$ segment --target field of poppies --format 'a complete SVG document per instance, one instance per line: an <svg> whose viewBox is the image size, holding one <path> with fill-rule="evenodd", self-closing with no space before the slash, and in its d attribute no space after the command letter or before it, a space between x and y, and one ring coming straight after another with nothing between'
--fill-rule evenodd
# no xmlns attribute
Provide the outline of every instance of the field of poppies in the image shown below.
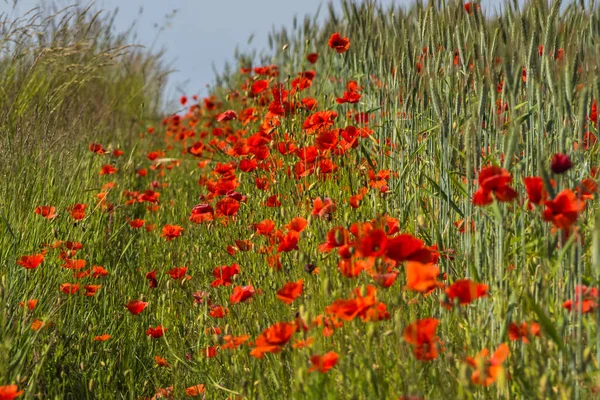
<svg viewBox="0 0 600 400"><path fill-rule="evenodd" d="M397 399L594 398L600 394L600 237L598 116L600 41L600 9L586 4L532 0L489 11L475 2L436 1L407 8L386 8L369 1L342 0L343 15L330 8L324 23L311 16L270 34L268 51L235 55L237 64L218 74L208 96L181 96L177 110L165 114L161 106L166 71L160 54L129 46L131 36L114 34L110 17L93 9L69 8L50 16L31 14L17 22L3 19L0 43L0 399L60 399Z"/></svg>

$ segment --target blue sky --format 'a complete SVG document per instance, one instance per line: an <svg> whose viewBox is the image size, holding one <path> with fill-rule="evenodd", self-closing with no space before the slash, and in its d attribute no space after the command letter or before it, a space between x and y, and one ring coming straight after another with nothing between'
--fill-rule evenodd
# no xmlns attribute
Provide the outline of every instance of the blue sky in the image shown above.
<svg viewBox="0 0 600 400"><path fill-rule="evenodd" d="M206 84L211 83L214 76L212 64L220 71L227 60L232 61L235 47L239 46L241 50L254 48L259 50L267 48L268 33L275 27L287 26L291 27L294 15L298 15L300 22L307 13L313 15L321 3L321 19L327 14L326 0L97 0L94 5L100 9L112 10L120 8L115 21L117 30L125 30L136 20L137 43L149 47L166 49L166 60L176 71L171 75L167 94L167 98L178 98L182 93L206 95ZM20 15L41 3L50 3L45 0L18 0L14 6L14 0L0 0L0 13ZM68 5L76 1L57 0L59 5ZM411 0L396 0L395 3L403 5L410 4ZM163 26L168 19L169 25L160 33L158 26ZM385 5L392 4L393 0L378 0ZM484 4L499 4L497 0L487 0ZM253 42L248 46L247 41L251 34L254 34ZM340 11L339 0L334 0L335 7ZM86 1L80 2L84 4L90 4Z"/></svg>

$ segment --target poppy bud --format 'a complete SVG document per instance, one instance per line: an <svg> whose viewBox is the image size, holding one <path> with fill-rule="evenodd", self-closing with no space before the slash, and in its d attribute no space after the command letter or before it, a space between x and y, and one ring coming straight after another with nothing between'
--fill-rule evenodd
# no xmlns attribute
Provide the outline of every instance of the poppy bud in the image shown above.
<svg viewBox="0 0 600 400"><path fill-rule="evenodd" d="M314 273L313 272L317 267L316 265L311 263L308 263L304 265L304 271L310 274L310 273Z"/></svg>
<svg viewBox="0 0 600 400"><path fill-rule="evenodd" d="M572 167L572 163L569 156L565 154L560 153L556 153L553 157L551 163L551 170L556 174L561 174L567 171Z"/></svg>

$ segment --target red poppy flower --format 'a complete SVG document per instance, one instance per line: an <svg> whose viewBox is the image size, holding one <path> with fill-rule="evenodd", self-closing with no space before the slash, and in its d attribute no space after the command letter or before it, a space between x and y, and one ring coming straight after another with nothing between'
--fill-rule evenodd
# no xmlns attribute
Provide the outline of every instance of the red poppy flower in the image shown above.
<svg viewBox="0 0 600 400"><path fill-rule="evenodd" d="M213 271L213 275L216 279L212 282L211 286L213 287L224 286L228 286L232 284L232 278L236 275L240 273L240 268L238 264L233 264L230 266L222 266L216 267Z"/></svg>
<svg viewBox="0 0 600 400"><path fill-rule="evenodd" d="M167 224L163 227L161 236L165 238L165 240L170 241L171 241L178 237L183 233L184 229L180 226L176 225L171 225Z"/></svg>
<svg viewBox="0 0 600 400"><path fill-rule="evenodd" d="M145 276L149 283L150 288L155 288L159 285L158 284L156 277L156 270L152 270L154 271L147 272Z"/></svg>
<svg viewBox="0 0 600 400"><path fill-rule="evenodd" d="M252 96L255 96L265 91L269 87L269 83L268 80L258 80L252 84L250 92Z"/></svg>
<svg viewBox="0 0 600 400"><path fill-rule="evenodd" d="M509 348L507 344L502 343L490 358L488 349L483 349L475 358L467 357L466 361L471 367L476 368L471 377L471 381L476 384L488 386L495 382L501 374L504 374L503 363L509 355Z"/></svg>
<svg viewBox="0 0 600 400"><path fill-rule="evenodd" d="M290 304L303 293L303 280L301 279L296 282L289 282L285 284L283 288L278 291L276 295L279 300L286 304Z"/></svg>
<svg viewBox="0 0 600 400"><path fill-rule="evenodd" d="M103 144L95 143L90 143L89 146L89 150L94 153L101 155L105 154L106 151L105 150L102 145Z"/></svg>
<svg viewBox="0 0 600 400"><path fill-rule="evenodd" d="M284 322L279 322L264 330L255 342L255 347L250 354L256 358L263 358L265 353L278 353L286 343L288 343L295 331L295 324Z"/></svg>
<svg viewBox="0 0 600 400"><path fill-rule="evenodd" d="M147 189L149 190L145 190L138 198L138 201L143 202L154 203L158 203L159 201L160 193L153 190Z"/></svg>
<svg viewBox="0 0 600 400"><path fill-rule="evenodd" d="M473 282L469 279L464 279L456 281L446 289L446 294L449 300L444 304L448 309L453 305L456 298L460 305L467 305L478 298L487 296L488 285Z"/></svg>
<svg viewBox="0 0 600 400"><path fill-rule="evenodd" d="M162 367L170 368L170 366L168 362L167 362L165 358L159 356L155 356L155 361L157 365L157 366ZM164 397L162 394L160 397Z"/></svg>
<svg viewBox="0 0 600 400"><path fill-rule="evenodd" d="M101 167L101 171L98 173L101 175L109 175L114 174L119 170L110 164L106 164Z"/></svg>
<svg viewBox="0 0 600 400"><path fill-rule="evenodd" d="M93 266L92 270L93 272L92 277L94 278L98 278L106 276L110 273L109 272L101 266Z"/></svg>
<svg viewBox="0 0 600 400"><path fill-rule="evenodd" d="M70 213L73 219L77 221L81 220L86 217L85 216L85 211L87 207L87 204L82 204L79 203L75 204L69 208Z"/></svg>
<svg viewBox="0 0 600 400"><path fill-rule="evenodd" d="M103 334L103 335L94 336L93 341L103 342L109 340L111 337L111 335L107 334Z"/></svg>
<svg viewBox="0 0 600 400"><path fill-rule="evenodd" d="M492 193L494 195L497 201L506 202L514 200L518 195L514 189L507 185L513 180L509 172L497 166L483 167L479 173L478 179L480 187L474 194L472 202L476 205L483 206L491 204L493 200Z"/></svg>
<svg viewBox="0 0 600 400"><path fill-rule="evenodd" d="M30 299L32 300L27 300L27 303L21 302L19 303L21 307L25 307L25 304L27 304L27 309L30 310L34 310L36 307L38 303L38 300L36 299Z"/></svg>
<svg viewBox="0 0 600 400"><path fill-rule="evenodd" d="M228 110L222 113L217 116L217 121L220 122L224 122L229 121L235 119L239 118L238 117L236 112L232 110Z"/></svg>
<svg viewBox="0 0 600 400"><path fill-rule="evenodd" d="M307 117L303 124L303 129L308 135L320 132L329 128L334 124L334 120L337 118L338 114L333 111L319 111Z"/></svg>
<svg viewBox="0 0 600 400"><path fill-rule="evenodd" d="M138 300L131 300L126 306L128 310L129 310L131 314L136 315L140 313L147 307L148 303Z"/></svg>
<svg viewBox="0 0 600 400"><path fill-rule="evenodd" d="M439 275L439 268L433 264L424 264L417 262L408 262L406 265L407 288L411 290L423 293L427 293L441 285L437 282L437 278Z"/></svg>
<svg viewBox="0 0 600 400"><path fill-rule="evenodd" d="M348 230L343 227L337 227L330 230L327 234L326 238L326 242L319 245L317 249L321 252L328 252L336 248L347 245L349 243L350 237Z"/></svg>
<svg viewBox="0 0 600 400"><path fill-rule="evenodd" d="M344 93L343 98L337 98L336 101L339 104L349 103L354 104L359 102L361 95L358 91L359 90L358 85L356 81L349 81L347 84L347 89Z"/></svg>
<svg viewBox="0 0 600 400"><path fill-rule="evenodd" d="M322 373L325 373L331 369L337 364L339 357L337 353L333 351L331 351L323 355L316 355L311 357L310 361L312 365L308 370L309 372L318 371Z"/></svg>
<svg viewBox="0 0 600 400"><path fill-rule="evenodd" d="M349 49L350 45L350 40L346 37L341 37L340 33L335 32L337 33L332 34L330 38L328 43L330 47L331 48L335 50L339 54L346 52Z"/></svg>
<svg viewBox="0 0 600 400"><path fill-rule="evenodd" d="M80 286L79 284L75 284L65 283L60 285L60 291L67 294L74 294L78 292L80 288Z"/></svg>
<svg viewBox="0 0 600 400"><path fill-rule="evenodd" d="M427 361L437 358L437 343L439 342L439 338L435 335L439 320L434 318L425 318L417 321L407 326L404 331L404 337L405 341L413 346L413 353L418 360Z"/></svg>
<svg viewBox="0 0 600 400"><path fill-rule="evenodd" d="M429 263L434 261L434 256L431 250L424 245L423 241L408 234L401 234L392 238L388 238L386 246L386 256L398 262L409 261L417 261L423 263Z"/></svg>
<svg viewBox="0 0 600 400"><path fill-rule="evenodd" d="M513 322L511 322L508 328L508 336L511 341L522 340L523 343L529 343L529 339L535 336L540 336L540 328L539 324L535 322L532 322L528 325L525 321L519 325Z"/></svg>
<svg viewBox="0 0 600 400"><path fill-rule="evenodd" d="M171 269L166 274L170 275L172 279L177 280L182 279L186 274L188 269L185 265L181 267L175 267Z"/></svg>
<svg viewBox="0 0 600 400"><path fill-rule="evenodd" d="M90 297L95 296L96 292L103 286L99 285L85 285L84 288L86 292L85 291L85 296Z"/></svg>
<svg viewBox="0 0 600 400"><path fill-rule="evenodd" d="M232 295L230 297L230 303L235 304L246 301L252 297L256 293L252 285L246 286L236 286L233 291Z"/></svg>
<svg viewBox="0 0 600 400"><path fill-rule="evenodd" d="M299 233L303 231L307 226L308 222L305 218L301 217L294 217L286 226L285 224L285 228L291 231L295 231Z"/></svg>
<svg viewBox="0 0 600 400"><path fill-rule="evenodd" d="M35 269L43 262L45 257L44 254L39 254L22 256L17 262L17 264L22 266L23 268L28 269Z"/></svg>
<svg viewBox="0 0 600 400"><path fill-rule="evenodd" d="M598 306L598 299L600 295L600 289L593 287L588 287L584 285L577 285L575 288L575 296L574 300L568 300L563 303L563 307L570 311L578 311L580 308L582 313L589 313L594 311Z"/></svg>
<svg viewBox="0 0 600 400"><path fill-rule="evenodd" d="M200 384L186 388L185 392L187 396L192 397L196 397L202 395L205 391L205 385L201 384Z"/></svg>
<svg viewBox="0 0 600 400"><path fill-rule="evenodd" d="M23 394L23 390L19 390L18 386L16 385L3 385L5 386L0 386L0 400L11 400L15 399Z"/></svg>
<svg viewBox="0 0 600 400"><path fill-rule="evenodd" d="M214 305L212 306L211 306L209 314L213 317L216 318L223 318L227 315L229 314L229 309L221 306L219 305Z"/></svg>
<svg viewBox="0 0 600 400"><path fill-rule="evenodd" d="M556 174L561 174L567 171L572 167L572 163L570 158L567 154L557 153L553 155L551 162L551 170Z"/></svg>
<svg viewBox="0 0 600 400"><path fill-rule="evenodd" d="M313 206L312 215L316 215L322 218L329 219L334 212L335 212L337 208L335 204L331 199L327 198L322 199L319 197L313 201Z"/></svg>
<svg viewBox="0 0 600 400"><path fill-rule="evenodd" d="M271 220L269 218L258 223L255 223L254 226L255 229L258 234L267 236L271 234L275 228L275 223Z"/></svg>
<svg viewBox="0 0 600 400"><path fill-rule="evenodd" d="M273 195L268 197L265 205L268 207L274 208L275 207L280 207L281 205L282 204L277 195Z"/></svg>
<svg viewBox="0 0 600 400"><path fill-rule="evenodd" d="M547 194L543 185L542 178L533 176L535 177L525 177L524 182L528 199L531 204L539 205L541 202L546 200Z"/></svg>
<svg viewBox="0 0 600 400"><path fill-rule="evenodd" d="M32 323L30 327L30 329L34 331L38 331L40 329L45 325L43 321L36 318Z"/></svg>
<svg viewBox="0 0 600 400"><path fill-rule="evenodd" d="M293 250L298 250L297 244L299 240L300 236L298 232L294 231L289 231L286 235L281 237L277 250L278 253L283 252L289 252Z"/></svg>
<svg viewBox="0 0 600 400"><path fill-rule="evenodd" d="M318 54L316 53L309 53L306 58L312 64L316 63L316 62L318 58Z"/></svg>
<svg viewBox="0 0 600 400"><path fill-rule="evenodd" d="M234 199L229 197L219 200L216 204L216 216L223 216L227 217L236 215L240 207L240 203Z"/></svg>
<svg viewBox="0 0 600 400"><path fill-rule="evenodd" d="M315 141L315 145L316 149L323 151L333 150L338 145L339 139L339 129L335 129L333 130L324 130L317 134Z"/></svg>
<svg viewBox="0 0 600 400"><path fill-rule="evenodd" d="M464 8L466 12L470 15L473 15L477 9L478 11L480 7L481 6L477 3L471 2L467 2L464 4Z"/></svg>
<svg viewBox="0 0 600 400"><path fill-rule="evenodd" d="M155 327L150 327L146 330L146 334L147 336L151 336L153 338L159 338L163 336L165 331L168 329L163 327L162 325L159 325Z"/></svg>
<svg viewBox="0 0 600 400"><path fill-rule="evenodd" d="M53 219L54 218L58 215L54 212L56 211L55 207L51 206L39 206L35 208L34 212L39 215L49 220Z"/></svg>
<svg viewBox="0 0 600 400"><path fill-rule="evenodd" d="M377 257L382 256L385 252L388 239L386 233L381 229L372 229L369 233L361 237L358 244L362 255L365 257Z"/></svg>
<svg viewBox="0 0 600 400"><path fill-rule="evenodd" d="M585 208L585 202L578 199L576 195L570 189L565 189L557 195L554 199L545 201L544 203L546 207L543 214L544 220L551 222L559 229L569 229L576 221L579 215Z"/></svg>

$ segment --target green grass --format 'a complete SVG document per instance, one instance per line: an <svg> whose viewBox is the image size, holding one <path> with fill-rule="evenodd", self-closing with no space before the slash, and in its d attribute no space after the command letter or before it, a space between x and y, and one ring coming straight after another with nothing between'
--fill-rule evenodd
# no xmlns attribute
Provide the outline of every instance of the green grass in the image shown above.
<svg viewBox="0 0 600 400"><path fill-rule="evenodd" d="M202 99L187 105L177 126L170 115L161 123L163 68L160 55L127 46L129 37L114 34L109 19L90 10L70 9L52 18L18 22L0 36L0 130L0 225L0 385L18 384L25 398L152 398L159 388L173 387L172 398L185 398L186 388L203 383L206 398L399 398L410 395L425 398L594 398L599 383L600 336L597 329L598 312L566 311L562 303L573 298L576 285L600 286L600 217L597 194L587 201L570 237L542 219L543 205L528 209L523 177L536 176L555 181L554 194L574 188L600 164L599 145L582 146L585 133L599 134L587 117L600 89L596 71L599 54L600 9L531 0L518 9L509 2L498 17L484 9L469 16L462 4L416 5L408 10L342 1L343 16L332 12L320 26L311 17L270 35L269 55L236 54L238 64L218 76L212 94L218 108L209 111ZM386 304L390 319L376 322L348 321L326 337L321 326L297 333L281 352L256 359L248 342L235 349L219 349L215 358L203 357L204 348L224 345L223 335L249 335L252 343L268 326L301 318L309 324L337 299L351 299L354 289L376 283L365 271L350 279L338 271L339 254L318 251L331 228L375 220L385 215L399 220L399 229L440 250L439 268L447 284L466 278L489 285L488 296L449 310L440 304L446 296L442 288L427 296L407 290L405 266L398 263L396 282L389 288L377 287L377 300ZM280 81L288 91L300 71L316 70L312 86L289 97L294 103L307 96L318 100L318 109L338 112L335 129L357 124L347 112L369 112L372 136L358 139L358 147L339 155L320 155L338 166L336 173L324 174L322 165L308 176L296 178L293 171L300 158L278 152L279 142L292 142L298 147L314 145L315 136L303 132L303 122L313 112L300 108L271 131L269 163L252 172L234 171L238 191L248 197L234 218L196 224L187 219L196 203L215 203L203 181L218 178L217 165L255 156L233 157L231 144L258 133L273 97L270 89L255 98L247 95L254 80L268 79L271 88ZM83 243L75 258L108 269L108 277L75 279L52 248L39 268L28 271L15 262L22 256L40 253L42 244L63 240ZM479 170L490 163L509 170L518 199L477 208L472 202ZM268 257L276 254L280 238L257 235L252 225L268 218L285 234L285 224L298 215L309 220L295 250L280 253L281 271L269 267ZM503 376L487 388L472 383L473 368L464 361L486 348L492 352L504 342L511 348ZM403 332L410 323L429 317L438 318L439 356L430 362L417 360ZM527 344L507 338L508 324L537 321L542 333ZM211 288L214 267L234 264L241 266L232 286ZM370 188L357 209L350 206L350 197L371 184L370 172L390 171L383 190ZM337 365L326 373L309 372L311 356L331 351L340 355ZM126 192L152 189L161 192L157 210L148 210L149 203L128 204ZM275 296L285 283L304 279L304 293L289 306ZM256 121L216 122L216 115L230 108L238 112L254 106ZM570 155L574 167L563 175L552 174L549 161L557 151ZM311 215L315 198L331 198L338 206L329 219ZM207 303L194 303L195 292L206 292L214 303L230 308L225 319L214 318ZM279 67L278 77L262 78L240 73L240 68L273 64ZM336 104L351 79L363 87L358 104ZM257 291L249 301L229 305L233 287L252 284ZM327 45L334 31L350 38L350 50L339 55ZM169 242L159 235L165 223L183 226L183 235ZM93 154L87 147L93 142L125 152L119 157ZM36 206L54 205L59 216L49 221L34 213ZM74 203L87 203L86 217L77 223L68 213ZM148 301L147 309L132 316L123 305L134 299ZM250 240L254 248L231 255L226 249L238 240ZM157 227L152 231L131 229L127 221L138 217ZM165 272L185 264L190 280L174 280ZM81 283L82 291L71 296L58 289L66 283ZM149 338L145 331L160 324L168 329L162 338ZM475 231L459 232L454 223L462 219L474 222ZM102 284L95 297L83 296L83 284ZM205 148L198 158L184 150L200 140ZM313 336L311 347L293 350L291 343ZM115 175L98 175L105 163L119 168ZM151 290L145 274L156 269L157 287ZM18 303L38 298L36 309L29 311ZM282 202L280 207L264 206L272 194ZM232 128L228 135L214 136L213 128ZM270 182L266 191L257 189L257 177ZM155 356L165 357L170 367L157 367ZM307 53L320 54L314 66L306 61ZM102 191L111 207L103 207L96 195ZM35 318L45 322L41 330L30 329ZM157 149L165 153L154 160L145 157ZM112 337L103 343L92 339L104 333ZM22 32L44 31L43 40ZM319 267L318 275L306 271L311 263ZM206 333L219 326L221 335ZM146 178L135 173L146 167Z"/></svg>

